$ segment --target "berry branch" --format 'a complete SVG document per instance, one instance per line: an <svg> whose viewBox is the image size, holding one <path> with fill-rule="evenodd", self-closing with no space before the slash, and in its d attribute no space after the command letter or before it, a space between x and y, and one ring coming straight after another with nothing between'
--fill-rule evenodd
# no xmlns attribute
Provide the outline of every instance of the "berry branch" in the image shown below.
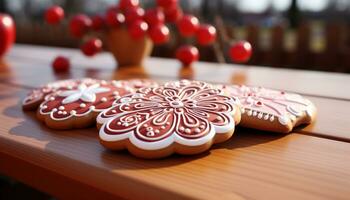
<svg viewBox="0 0 350 200"><path fill-rule="evenodd" d="M201 24L198 18L189 14L184 14L182 10L179 6L177 0L156 0L156 7L145 10L141 7L138 0L120 0L118 5L110 6L103 15L88 16L84 14L78 14L71 18L69 22L69 30L71 35L79 39L91 32L97 32L103 34L112 29L126 29L130 37L134 40L138 40L145 37L149 37L152 41L154 45L160 45L169 42L170 38L170 31L167 25L174 24L181 37L186 38L190 38L194 37L197 45L202 46L214 45L217 38L217 30L213 25L207 24ZM239 41L232 44L229 49L229 54L233 62L241 63L247 62L251 56L252 52L252 46L246 41ZM184 44L176 50L175 56L183 65L187 66L199 59L199 51L194 45ZM93 56L100 52L103 45L103 41L97 37L92 37L83 43L80 48L83 54L87 56ZM45 17L47 23L55 25L61 22L64 18L64 10L58 6L52 6L46 10Z"/></svg>

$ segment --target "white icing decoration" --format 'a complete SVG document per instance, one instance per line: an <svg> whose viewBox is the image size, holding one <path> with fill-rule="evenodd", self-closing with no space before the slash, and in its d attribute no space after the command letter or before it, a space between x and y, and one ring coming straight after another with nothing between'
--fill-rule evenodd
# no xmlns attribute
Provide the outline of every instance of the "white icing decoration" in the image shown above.
<svg viewBox="0 0 350 200"><path fill-rule="evenodd" d="M273 122L275 118L268 115L275 116L284 120L278 120L281 124L284 123L283 125L288 121L297 122L298 118L303 116L304 112L310 118L314 117L316 109L313 104L308 100L297 94L287 93L280 91L262 88L263 87L251 87L245 86L232 85L228 86L219 86L219 88L224 88L225 91L229 93L232 97L236 97L239 101L242 108L241 113L247 113L248 116L254 116L260 119L269 120ZM265 116L258 115L264 112ZM243 108L245 112L242 112Z"/></svg>
<svg viewBox="0 0 350 200"><path fill-rule="evenodd" d="M295 121L296 119L297 118L293 115L290 115L289 117L291 121Z"/></svg>
<svg viewBox="0 0 350 200"><path fill-rule="evenodd" d="M107 98L106 97L102 97L104 98L101 98L102 103L103 102L107 102Z"/></svg>
<svg viewBox="0 0 350 200"><path fill-rule="evenodd" d="M43 94L45 95L44 101L40 106L39 113L42 115L49 115L51 119L57 120L58 121L67 119L73 116L82 116L87 115L93 111L102 111L102 109L97 109L94 107L90 107L82 112L78 113L77 111L73 111L69 110L70 108L66 106L63 110L60 106L67 105L63 103L63 99L67 99L68 96L64 98L60 98L60 102L58 102L57 108L51 108L48 110L44 109L44 108L52 107L49 103L50 99L56 98L54 100L59 99L56 97L64 96L64 93L68 91L76 91L80 89L79 86L85 85L86 89L85 93L94 93L95 97L95 101L97 94L101 92L109 91L112 89L101 87L95 89L93 88L102 83L100 80L91 79L85 78L87 79L69 80L61 81L49 84L40 90L40 98L44 92L54 93L50 95ZM53 114L58 111L62 111L60 116ZM88 106L84 103L78 106L85 107ZM98 102L90 102L95 106L94 104L100 103ZM115 102L111 101L111 105L115 104ZM106 81L106 86L110 83ZM125 91L122 87L120 90ZM78 99L82 99L84 102L83 97ZM109 86L113 86L111 83Z"/></svg>
<svg viewBox="0 0 350 200"><path fill-rule="evenodd" d="M79 105L81 108L85 108L86 106L86 104L84 103L82 103Z"/></svg>
<svg viewBox="0 0 350 200"><path fill-rule="evenodd" d="M124 97L118 100L117 106L99 114L97 121L103 123L99 133L100 139L104 141L118 141L128 139L134 145L139 148L146 150L156 150L165 148L175 142L187 146L196 146L204 144L212 139L217 134L225 134L234 129L235 123L232 116L235 111L235 107L230 102L232 99L223 95L222 90L209 90L210 86L204 83L195 81L181 81L170 83L166 87L146 88L141 89L135 94L142 94L143 98L132 96L127 102ZM126 121L130 122L125 128L117 127L113 124ZM122 112L111 115L109 114L116 108ZM151 127L144 128L144 124L149 124Z"/></svg>
<svg viewBox="0 0 350 200"><path fill-rule="evenodd" d="M58 110L59 109L60 110L64 110L65 109L64 106L59 106Z"/></svg>
<svg viewBox="0 0 350 200"><path fill-rule="evenodd" d="M95 84L90 86L86 86L85 84L80 84L77 89L78 90L69 90L59 93L59 96L66 97L66 98L62 100L62 104L66 104L74 102L80 100L87 102L94 102L96 99L96 94L110 91L110 89L108 88L100 87L100 85L99 84Z"/></svg>
<svg viewBox="0 0 350 200"><path fill-rule="evenodd" d="M251 111L253 110L249 110L247 113L248 116L251 116L253 112Z"/></svg>
<svg viewBox="0 0 350 200"><path fill-rule="evenodd" d="M282 125L288 125L288 124L290 120L288 116L280 116L279 115L278 120Z"/></svg>
<svg viewBox="0 0 350 200"><path fill-rule="evenodd" d="M288 104L286 108L287 110L288 111L292 114L299 117L302 115L302 111L296 107L289 105Z"/></svg>

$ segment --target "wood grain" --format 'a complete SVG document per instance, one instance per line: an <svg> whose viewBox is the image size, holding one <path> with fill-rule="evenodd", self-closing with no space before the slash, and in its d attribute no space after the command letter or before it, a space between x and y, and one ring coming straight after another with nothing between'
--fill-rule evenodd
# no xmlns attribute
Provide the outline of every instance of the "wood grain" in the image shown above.
<svg viewBox="0 0 350 200"><path fill-rule="evenodd" d="M26 45L18 45L13 48L8 57L7 65L9 73L5 75L7 79L17 84L36 86L60 78L78 77L87 76L99 78L108 79L135 77L149 77L155 79L169 80L173 79L184 78L194 79L219 83L232 83L254 85L296 92L304 94L350 100L350 85L345 83L350 83L350 76L346 74L321 72L300 70L292 70L263 67L234 65L201 62L195 63L192 70L182 71L179 62L171 59L151 58L146 60L143 71L137 70L131 74L129 71L114 71L116 64L111 55L107 53L103 53L93 58L85 58L79 51L70 49L41 47ZM57 77L52 73L50 66L51 60L59 54L66 55L71 59L73 69L71 73ZM35 78L38 73L46 74L39 79Z"/></svg>
<svg viewBox="0 0 350 200"><path fill-rule="evenodd" d="M334 99L313 97L307 97L315 104L317 108L317 115L316 120L313 124L294 130L297 132L311 135L316 136L324 137L332 139L350 142L350 131L349 133L350 128L349 121L350 105L350 101L338 100Z"/></svg>

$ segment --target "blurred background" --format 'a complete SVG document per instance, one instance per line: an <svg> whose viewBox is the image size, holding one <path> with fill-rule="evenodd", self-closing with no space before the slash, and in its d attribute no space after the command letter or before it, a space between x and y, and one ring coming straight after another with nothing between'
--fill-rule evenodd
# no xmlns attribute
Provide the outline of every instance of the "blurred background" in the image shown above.
<svg viewBox="0 0 350 200"><path fill-rule="evenodd" d="M178 0L185 13L191 13L199 17L201 22L207 22L213 24L218 29L218 39L216 44L210 47L200 48L201 60L212 62L230 62L226 53L228 44L234 40L247 39L252 45L254 50L252 59L247 64L285 68L293 68L350 73L350 0L214 0ZM17 42L20 43L69 47L79 47L79 41L71 37L67 32L66 22L59 26L50 26L43 21L43 14L45 9L54 4L61 5L65 10L68 17L81 12L91 15L104 12L108 6L113 5L119 1L116 0L0 0L0 12L8 12L15 18L17 29ZM192 41L185 41L176 34L174 27L170 27L172 31L172 41L164 46L159 46L154 49L153 56L164 57L173 57L176 47L183 43ZM143 8L154 7L154 0L140 0Z"/></svg>

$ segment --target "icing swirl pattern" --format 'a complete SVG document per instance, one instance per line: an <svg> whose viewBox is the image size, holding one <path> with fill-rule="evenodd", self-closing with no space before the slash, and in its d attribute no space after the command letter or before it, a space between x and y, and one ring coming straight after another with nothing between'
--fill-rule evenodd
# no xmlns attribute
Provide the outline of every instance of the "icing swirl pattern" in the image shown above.
<svg viewBox="0 0 350 200"><path fill-rule="evenodd" d="M233 117L235 110L235 99L224 95L221 89L214 88L210 85L202 82L194 81L177 81L168 83L158 87L146 87L139 89L136 93L124 96L117 101L115 106L100 113L97 119L98 123L103 124L100 130L100 138L105 141L121 141L127 139L134 145L142 149L149 150L155 150L164 148L175 142L181 144L191 146L195 146L203 144L213 139L215 134L226 133L233 130L235 125Z"/></svg>
<svg viewBox="0 0 350 200"><path fill-rule="evenodd" d="M286 93L282 91L273 90L260 87L250 87L242 85L230 85L228 86L219 86L219 88L222 88L229 93L230 96L234 96L238 98L240 102L241 106L241 113L244 114L255 117L259 119L268 121L272 122L276 120L282 125L286 125L296 121L298 117L304 116L304 112L310 119L314 115L315 111L314 105L308 100L297 94L290 93Z"/></svg>
<svg viewBox="0 0 350 200"><path fill-rule="evenodd" d="M117 99L126 94L128 94L134 91L133 88L125 86L125 83L122 87L118 87L120 83L118 81L114 81L94 80L95 81L83 82L77 82L80 84L70 84L68 88L60 89L51 94L47 95L44 102L40 104L39 111L40 115L50 115L50 118L56 120L64 120L74 116L83 116L88 114L92 112L100 112L105 109L109 108L114 105Z"/></svg>
<svg viewBox="0 0 350 200"><path fill-rule="evenodd" d="M83 78L85 79L73 79L58 81L51 83L45 85L38 89L34 89L23 99L22 104L24 106L31 105L29 104L41 103L44 99L46 95L53 93L59 90L68 90L73 87L75 87L80 84L83 83L96 83L97 80L88 78Z"/></svg>

